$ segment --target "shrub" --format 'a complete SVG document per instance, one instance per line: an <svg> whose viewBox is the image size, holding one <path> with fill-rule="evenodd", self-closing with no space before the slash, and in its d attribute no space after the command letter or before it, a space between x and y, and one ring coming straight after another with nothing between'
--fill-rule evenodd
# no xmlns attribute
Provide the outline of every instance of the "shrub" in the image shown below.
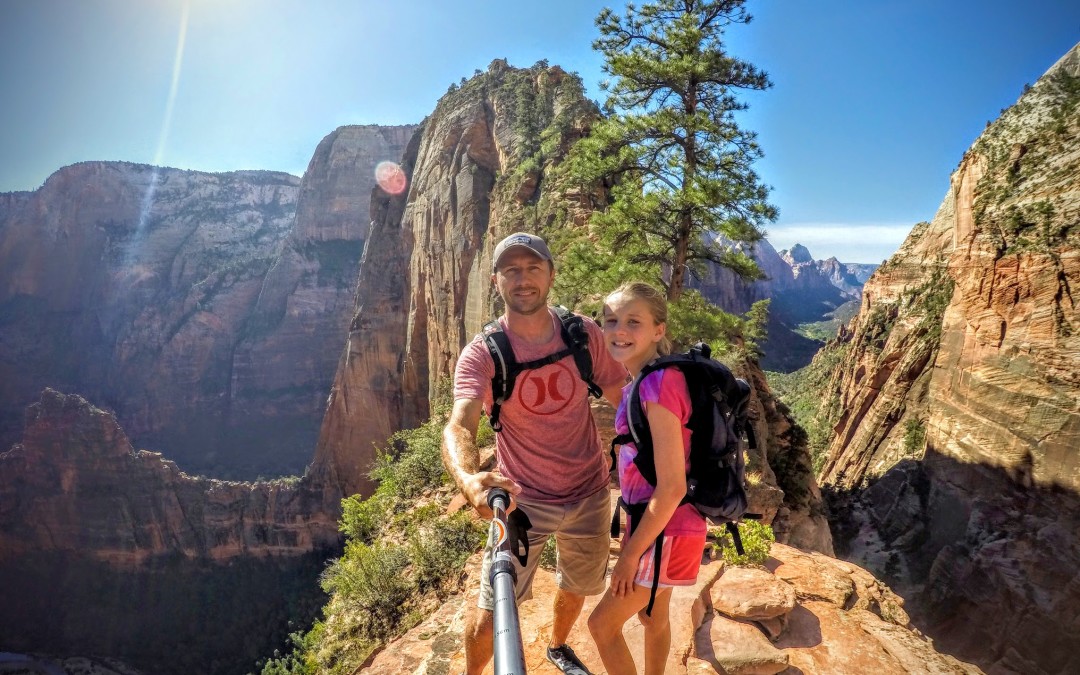
<svg viewBox="0 0 1080 675"><path fill-rule="evenodd" d="M461 570L467 558L482 545L484 532L483 527L471 517L467 510L462 510L449 517L437 516L412 526L409 533L409 554L415 584L419 590L438 589L446 579L456 572Z"/></svg>
<svg viewBox="0 0 1080 675"><path fill-rule="evenodd" d="M354 541L348 541L344 555L332 563L323 574L322 589L329 594L335 594L348 606L362 610L358 615L362 618L358 630L363 637L376 640L384 639L394 634L398 621L403 614L405 604L412 592L412 585L405 573L409 560L405 547L382 543L370 545Z"/></svg>
<svg viewBox="0 0 1080 675"><path fill-rule="evenodd" d="M772 543L776 540L771 527L756 520L749 520L738 524L740 536L745 553L741 556L737 553L731 536L725 528L719 528L712 531L723 558L727 564L737 566L756 566L763 565L768 558Z"/></svg>

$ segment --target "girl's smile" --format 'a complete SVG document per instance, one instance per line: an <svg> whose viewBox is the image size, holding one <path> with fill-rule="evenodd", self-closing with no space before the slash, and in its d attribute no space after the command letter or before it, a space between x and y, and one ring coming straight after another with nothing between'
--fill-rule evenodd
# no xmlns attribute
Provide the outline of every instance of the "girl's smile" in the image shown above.
<svg viewBox="0 0 1080 675"><path fill-rule="evenodd" d="M666 324L658 323L650 311L648 303L642 299L629 297L620 293L609 297L603 309L603 329L606 343L609 351L614 358L625 366L634 376L647 363L657 356L658 346L666 331Z"/></svg>

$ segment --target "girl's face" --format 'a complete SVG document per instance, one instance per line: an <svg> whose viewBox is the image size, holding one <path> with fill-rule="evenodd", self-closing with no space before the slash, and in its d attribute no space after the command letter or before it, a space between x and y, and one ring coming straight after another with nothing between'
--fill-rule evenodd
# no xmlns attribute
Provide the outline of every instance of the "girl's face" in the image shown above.
<svg viewBox="0 0 1080 675"><path fill-rule="evenodd" d="M666 331L666 324L658 323L644 300L617 293L608 297L603 308L603 329L606 346L613 357L634 373L656 356L658 346Z"/></svg>

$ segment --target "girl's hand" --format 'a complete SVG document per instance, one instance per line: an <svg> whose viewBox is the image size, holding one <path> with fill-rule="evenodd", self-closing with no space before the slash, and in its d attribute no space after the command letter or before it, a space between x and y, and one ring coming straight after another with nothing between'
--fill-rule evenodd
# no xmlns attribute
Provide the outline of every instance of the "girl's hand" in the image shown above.
<svg viewBox="0 0 1080 675"><path fill-rule="evenodd" d="M610 590L613 596L621 598L627 596L632 593L637 569L638 559L633 557L629 556L624 551L619 557L612 571L610 581Z"/></svg>

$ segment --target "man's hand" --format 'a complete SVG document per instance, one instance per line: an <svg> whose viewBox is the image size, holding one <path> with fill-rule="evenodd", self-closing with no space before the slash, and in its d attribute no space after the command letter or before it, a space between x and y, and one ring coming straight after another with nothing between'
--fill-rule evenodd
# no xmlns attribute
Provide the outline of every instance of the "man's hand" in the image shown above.
<svg viewBox="0 0 1080 675"><path fill-rule="evenodd" d="M488 492L494 487L499 487L504 489L509 493L511 502L507 510L507 514L516 508L516 501L514 496L521 491L521 487L509 479L492 472L483 471L463 477L461 481L461 491L468 501L483 519L490 520L493 514L487 503Z"/></svg>

